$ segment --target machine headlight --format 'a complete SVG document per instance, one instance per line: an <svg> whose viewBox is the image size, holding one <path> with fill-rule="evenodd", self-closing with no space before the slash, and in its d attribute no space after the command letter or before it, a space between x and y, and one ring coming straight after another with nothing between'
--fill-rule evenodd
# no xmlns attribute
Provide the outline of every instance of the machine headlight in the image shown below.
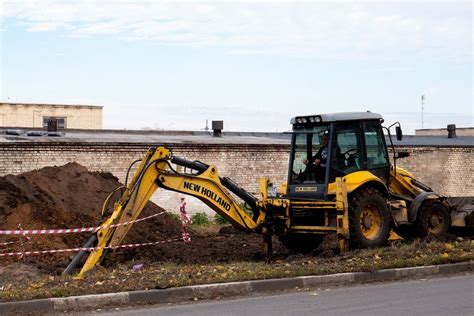
<svg viewBox="0 0 474 316"><path fill-rule="evenodd" d="M321 117L319 116L310 116L308 117L299 117L295 119L295 122L298 124L303 124L312 123L312 124L321 122Z"/></svg>

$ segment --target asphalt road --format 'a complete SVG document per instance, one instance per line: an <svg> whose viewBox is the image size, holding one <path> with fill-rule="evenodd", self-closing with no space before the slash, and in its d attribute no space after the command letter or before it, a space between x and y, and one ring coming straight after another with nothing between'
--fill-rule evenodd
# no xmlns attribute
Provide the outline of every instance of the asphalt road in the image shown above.
<svg viewBox="0 0 474 316"><path fill-rule="evenodd" d="M444 278L423 279L383 284L377 284L316 290L307 292L300 292L221 301L210 301L199 303L141 308L132 308L125 310L103 313L99 315L191 315L195 316L206 315L268 315L272 316L287 315L401 315L474 315L474 274Z"/></svg>

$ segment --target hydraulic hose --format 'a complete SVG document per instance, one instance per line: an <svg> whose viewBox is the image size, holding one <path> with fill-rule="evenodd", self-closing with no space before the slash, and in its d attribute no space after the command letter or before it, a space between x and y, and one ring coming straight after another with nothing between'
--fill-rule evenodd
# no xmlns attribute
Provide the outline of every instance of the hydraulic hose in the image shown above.
<svg viewBox="0 0 474 316"><path fill-rule="evenodd" d="M423 183L414 179L412 179L411 182L412 184L421 189L427 192L433 192L432 188L429 187Z"/></svg>

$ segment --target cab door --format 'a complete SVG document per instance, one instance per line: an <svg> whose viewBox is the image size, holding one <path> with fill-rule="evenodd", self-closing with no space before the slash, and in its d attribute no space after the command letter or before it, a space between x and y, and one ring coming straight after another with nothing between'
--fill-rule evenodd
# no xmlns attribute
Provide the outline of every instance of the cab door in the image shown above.
<svg viewBox="0 0 474 316"><path fill-rule="evenodd" d="M329 125L318 125L311 130L297 131L293 134L292 143L292 150L290 154L290 162L288 178L288 187L287 196L292 198L313 199L325 199L327 189L325 172L322 179L316 179L308 166L303 162L314 156L322 146L321 141L321 135L326 134L329 130Z"/></svg>
<svg viewBox="0 0 474 316"><path fill-rule="evenodd" d="M333 134L331 148L331 157L329 178L329 182L334 182L336 177L341 177L354 172L365 169L364 158L365 156L363 142L362 127L361 122L339 122L335 124L335 128Z"/></svg>
<svg viewBox="0 0 474 316"><path fill-rule="evenodd" d="M367 170L368 170L383 181L388 186L390 167L389 160L385 140L381 126L378 121L371 122L367 120L364 124L364 141L366 149L366 155L364 164L366 165Z"/></svg>

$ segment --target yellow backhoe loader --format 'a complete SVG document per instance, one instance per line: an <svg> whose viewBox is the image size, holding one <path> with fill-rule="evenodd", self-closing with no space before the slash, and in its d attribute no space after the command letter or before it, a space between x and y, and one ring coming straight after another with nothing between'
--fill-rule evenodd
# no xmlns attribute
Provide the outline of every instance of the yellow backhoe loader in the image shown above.
<svg viewBox="0 0 474 316"><path fill-rule="evenodd" d="M167 147L151 148L146 152L130 182L126 184L123 195L115 204L114 211L100 226L104 226L136 220L145 205L158 188L178 192L196 197L239 229L262 234L267 255L271 255L272 235L278 236L283 245L292 250L303 253L310 251L319 245L326 234L337 234L341 251L347 250L349 246L367 248L381 246L386 242L392 228L404 238L422 237L427 235L440 236L446 234L451 225L466 226L465 216L459 216L447 198L435 193L427 186L416 180L412 174L396 166L397 159L407 157L407 153L397 153L393 145L390 130L395 124L397 139L402 140L400 124L396 123L385 129L393 149L393 164L390 161L382 125L383 120L381 115L369 112L355 112L292 117L291 146L287 181L276 191L269 179L261 179L260 190L255 197L228 178L220 176L215 165L175 157ZM71 274L81 265L80 276L101 262L106 253L102 247L111 247L119 245L133 225L101 229L89 239L85 246L101 248L90 253L84 264L81 258L87 254L83 251L75 256L64 273ZM245 209L251 209L251 216Z"/></svg>

